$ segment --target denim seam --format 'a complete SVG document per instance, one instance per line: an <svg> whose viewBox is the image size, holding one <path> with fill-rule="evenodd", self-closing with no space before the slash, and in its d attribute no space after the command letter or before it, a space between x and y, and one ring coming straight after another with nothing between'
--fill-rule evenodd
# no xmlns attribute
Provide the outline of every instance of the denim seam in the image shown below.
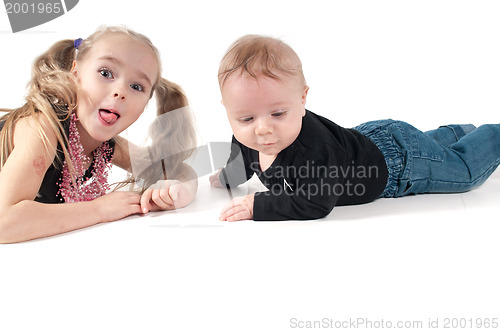
<svg viewBox="0 0 500 332"><path fill-rule="evenodd" d="M406 164L402 171L401 170L400 179L403 180L407 180L411 179L410 175L412 170L413 156L413 146L410 145L410 141L406 135L405 132L400 124L400 122L397 122L393 124L397 127L405 142L404 142L406 147L410 147L410 151L406 150ZM404 156L403 158L403 163L404 161ZM394 140L394 138L391 139Z"/></svg>
<svg viewBox="0 0 500 332"><path fill-rule="evenodd" d="M438 127L441 128L447 128L451 130L455 136L455 139L458 141L461 136L462 138L465 134L465 131L463 129L459 128L453 127L450 125L446 125ZM460 136L456 131L460 129L462 132L461 131Z"/></svg>
<svg viewBox="0 0 500 332"><path fill-rule="evenodd" d="M356 130L363 134L377 146L383 155L385 160L388 171L388 177L386 187L380 197L395 197L399 187L399 180L404 170L404 157L399 148L398 148L394 139L387 129L390 126L398 123L395 121L369 130L368 124L363 124L354 128ZM407 142L407 139L403 133L403 137ZM399 131L402 132L401 128L397 126Z"/></svg>

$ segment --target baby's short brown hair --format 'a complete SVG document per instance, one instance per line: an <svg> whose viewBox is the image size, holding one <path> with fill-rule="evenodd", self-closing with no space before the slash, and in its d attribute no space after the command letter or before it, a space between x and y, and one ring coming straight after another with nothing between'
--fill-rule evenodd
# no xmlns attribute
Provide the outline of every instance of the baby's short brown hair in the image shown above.
<svg viewBox="0 0 500 332"><path fill-rule="evenodd" d="M306 85L301 62L298 56L292 48L281 40L275 38L257 35L247 35L240 38L233 43L228 50L221 61L218 74L219 84L221 89L225 81L229 76L239 70L255 78L259 75L263 75L275 79L280 79L279 73L283 73L298 78L301 84Z"/></svg>

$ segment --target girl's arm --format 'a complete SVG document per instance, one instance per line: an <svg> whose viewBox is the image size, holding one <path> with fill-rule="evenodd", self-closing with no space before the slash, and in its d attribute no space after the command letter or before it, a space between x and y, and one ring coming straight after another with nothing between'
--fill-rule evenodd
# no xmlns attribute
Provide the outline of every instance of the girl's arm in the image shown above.
<svg viewBox="0 0 500 332"><path fill-rule="evenodd" d="M136 194L127 192L114 192L91 201L85 202L58 204L46 204L28 200L24 200L6 208L1 209L2 216L0 218L0 243L11 243L20 242L55 235L105 222L117 220L132 214L141 213L139 202L140 196Z"/></svg>
<svg viewBox="0 0 500 332"><path fill-rule="evenodd" d="M140 204L142 213L146 213L152 211L178 209L186 206L193 200L196 194L198 186L197 175L193 168L184 162L179 169L179 175L174 179L164 180L160 180L154 185L147 189L141 196ZM124 138L117 136L115 139L116 143L115 148L115 152L113 158L113 164L130 172L132 171L130 156L130 148L134 155L140 156L145 155L145 148L141 148L129 142Z"/></svg>
<svg viewBox="0 0 500 332"><path fill-rule="evenodd" d="M132 193L113 193L88 202L57 204L45 204L34 201L46 172L54 159L56 152L57 140L46 119L41 118L42 130L47 136L47 147L40 137L34 120L30 118L23 118L16 123L14 134L14 148L9 156L0 173L0 243L7 243L18 242L58 234L108 221L117 220L134 213L140 213L140 196Z"/></svg>

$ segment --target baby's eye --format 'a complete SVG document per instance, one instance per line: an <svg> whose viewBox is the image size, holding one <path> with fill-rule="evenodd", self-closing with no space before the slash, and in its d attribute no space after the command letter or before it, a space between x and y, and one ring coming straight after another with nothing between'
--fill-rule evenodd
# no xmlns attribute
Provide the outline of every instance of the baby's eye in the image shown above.
<svg viewBox="0 0 500 332"><path fill-rule="evenodd" d="M99 70L99 72L103 77L108 78L114 78L112 71L106 68L103 68Z"/></svg>
<svg viewBox="0 0 500 332"><path fill-rule="evenodd" d="M253 117L243 117L245 118L241 118L240 121L243 122L249 122L253 120Z"/></svg>
<svg viewBox="0 0 500 332"><path fill-rule="evenodd" d="M283 111L277 111L279 112L275 112L271 114L273 117L280 117L282 116L287 112Z"/></svg>
<svg viewBox="0 0 500 332"><path fill-rule="evenodd" d="M131 84L130 87L135 90L140 91L144 91L144 87L140 84Z"/></svg>

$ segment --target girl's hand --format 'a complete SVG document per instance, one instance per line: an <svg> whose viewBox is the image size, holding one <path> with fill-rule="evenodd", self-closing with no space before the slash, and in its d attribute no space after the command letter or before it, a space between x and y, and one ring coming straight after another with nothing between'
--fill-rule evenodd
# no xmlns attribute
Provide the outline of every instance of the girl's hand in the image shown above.
<svg viewBox="0 0 500 332"><path fill-rule="evenodd" d="M254 194L250 194L242 197L237 197L230 201L223 209L220 215L219 220L224 221L228 221L249 220L253 219L253 212Z"/></svg>
<svg viewBox="0 0 500 332"><path fill-rule="evenodd" d="M142 213L146 213L150 211L169 210L181 208L186 206L194 199L196 192L196 186L194 181L181 182L177 180L160 180L144 192L141 197L140 202Z"/></svg>
<svg viewBox="0 0 500 332"><path fill-rule="evenodd" d="M209 177L210 185L217 188L223 188L223 186L220 181L219 178L220 173L222 172L223 168L220 168L217 172L213 174Z"/></svg>
<svg viewBox="0 0 500 332"><path fill-rule="evenodd" d="M97 206L97 210L100 216L100 222L106 222L118 220L133 214L141 213L140 199L140 195L134 193L122 191L116 191L97 198L94 201Z"/></svg>

